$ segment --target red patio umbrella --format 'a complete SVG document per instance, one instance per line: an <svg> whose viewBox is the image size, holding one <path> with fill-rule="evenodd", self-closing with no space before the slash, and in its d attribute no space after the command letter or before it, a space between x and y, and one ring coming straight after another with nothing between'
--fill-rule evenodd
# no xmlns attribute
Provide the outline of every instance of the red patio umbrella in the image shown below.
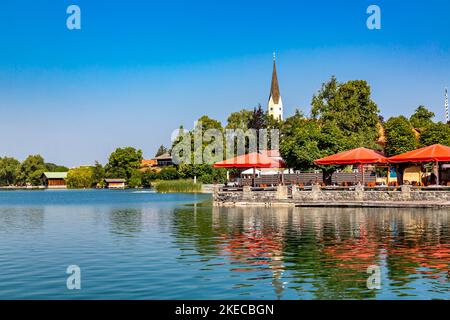
<svg viewBox="0 0 450 320"><path fill-rule="evenodd" d="M229 159L215 163L214 166L216 168L284 168L285 166L284 162L281 160L274 159L259 153L255 152L253 153L247 154L239 156Z"/></svg>
<svg viewBox="0 0 450 320"><path fill-rule="evenodd" d="M450 147L439 144L434 145L422 148L408 152L392 157L388 159L390 163L405 163L410 162L414 163L427 162L434 162L437 175L436 176L437 180L436 182L438 186L440 182L439 175L439 162L450 162Z"/></svg>
<svg viewBox="0 0 450 320"><path fill-rule="evenodd" d="M256 152L252 153L239 156L229 159L215 163L214 166L216 168L253 168L253 186L255 183L255 168L284 168L285 164L283 160L274 159L259 153Z"/></svg>
<svg viewBox="0 0 450 320"><path fill-rule="evenodd" d="M395 163L418 162L450 162L450 147L439 144L434 145L430 146L408 152L392 157L388 159L390 163Z"/></svg>
<svg viewBox="0 0 450 320"><path fill-rule="evenodd" d="M379 152L370 149L364 148L357 148L326 157L313 162L317 165L340 165L363 164L384 164L388 162L388 159Z"/></svg>
<svg viewBox="0 0 450 320"><path fill-rule="evenodd" d="M388 162L387 158L383 156L380 152L373 150L365 148L357 148L319 159L313 162L317 165L342 165L365 164L384 164ZM364 167L362 167L362 181L364 185Z"/></svg>

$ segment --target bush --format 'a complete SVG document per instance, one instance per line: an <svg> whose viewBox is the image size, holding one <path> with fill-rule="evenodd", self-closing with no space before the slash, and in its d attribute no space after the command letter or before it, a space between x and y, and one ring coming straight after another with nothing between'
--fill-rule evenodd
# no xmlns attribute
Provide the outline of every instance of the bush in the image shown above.
<svg viewBox="0 0 450 320"><path fill-rule="evenodd" d="M138 170L134 170L132 173L130 178L128 182L128 186L131 188L137 188L142 186L142 173Z"/></svg>
<svg viewBox="0 0 450 320"><path fill-rule="evenodd" d="M205 184L210 184L214 183L214 180L213 175L209 174L203 174L200 178L199 176L199 181L200 181Z"/></svg>
<svg viewBox="0 0 450 320"><path fill-rule="evenodd" d="M201 183L196 183L196 184L191 180L175 180L171 181L160 181L156 183L155 188L157 192L164 193L193 193L200 192L202 188L202 187Z"/></svg>
<svg viewBox="0 0 450 320"><path fill-rule="evenodd" d="M163 168L159 173L159 179L164 180L174 180L179 179L179 175L177 170L173 167L165 167L167 168Z"/></svg>
<svg viewBox="0 0 450 320"><path fill-rule="evenodd" d="M198 180L206 184L218 183L222 183L226 182L226 169L222 168L214 168L210 165L204 164L199 165L187 164L183 164L179 166L179 170L180 177L185 179L189 178L193 178L196 176Z"/></svg>
<svg viewBox="0 0 450 320"><path fill-rule="evenodd" d="M155 171L151 170L146 170L142 175L142 183L143 187L148 188L152 187L152 182L158 179L159 178L159 174Z"/></svg>
<svg viewBox="0 0 450 320"><path fill-rule="evenodd" d="M93 171L91 167L81 167L77 168L71 169L68 172L66 180L67 187L70 188L78 189L83 188L90 188L93 186L94 182L93 175Z"/></svg>

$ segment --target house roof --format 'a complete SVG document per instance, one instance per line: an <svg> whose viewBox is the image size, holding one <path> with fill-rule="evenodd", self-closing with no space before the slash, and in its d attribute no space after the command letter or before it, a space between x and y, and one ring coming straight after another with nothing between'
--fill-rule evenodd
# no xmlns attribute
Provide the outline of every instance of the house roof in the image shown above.
<svg viewBox="0 0 450 320"><path fill-rule="evenodd" d="M105 182L110 183L125 183L126 181L125 179L119 178L108 178L110 179L105 179Z"/></svg>
<svg viewBox="0 0 450 320"><path fill-rule="evenodd" d="M156 160L165 160L170 159L171 161L172 157L169 153L165 153L159 156L154 158Z"/></svg>
<svg viewBox="0 0 450 320"><path fill-rule="evenodd" d="M67 172L44 172L43 175L48 179L66 179L67 177Z"/></svg>
<svg viewBox="0 0 450 320"><path fill-rule="evenodd" d="M145 159L141 161L141 166L150 166L156 164L156 159Z"/></svg>

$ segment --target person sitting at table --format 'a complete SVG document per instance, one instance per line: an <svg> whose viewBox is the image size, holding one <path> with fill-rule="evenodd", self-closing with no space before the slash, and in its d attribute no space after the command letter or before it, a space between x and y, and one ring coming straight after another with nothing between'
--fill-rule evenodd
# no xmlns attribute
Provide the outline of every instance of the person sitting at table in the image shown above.
<svg viewBox="0 0 450 320"><path fill-rule="evenodd" d="M434 172L432 173L431 174L429 178L430 185L436 185L437 183L437 178L435 173Z"/></svg>

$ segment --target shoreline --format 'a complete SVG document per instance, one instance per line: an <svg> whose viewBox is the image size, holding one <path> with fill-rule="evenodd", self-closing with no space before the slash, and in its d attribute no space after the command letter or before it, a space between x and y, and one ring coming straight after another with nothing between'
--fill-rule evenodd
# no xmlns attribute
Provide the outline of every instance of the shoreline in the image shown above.
<svg viewBox="0 0 450 320"><path fill-rule="evenodd" d="M313 185L311 190L299 190L297 186L293 186L289 188L286 186L278 186L274 188L263 189L259 188L245 187L238 189L216 188L213 197L214 206L239 207L251 206L260 207L262 206L267 207L285 206L292 207L333 207L356 208L368 207L377 208L450 208L450 191L414 190L410 185L405 185L401 186L400 190L393 191L389 190L373 190L367 189L360 185L354 187L354 189L342 190L338 190L322 189L320 185Z"/></svg>
<svg viewBox="0 0 450 320"><path fill-rule="evenodd" d="M429 201L423 202L415 201L401 202L389 201L385 202L379 201L347 201L337 202L323 201L307 202L285 201L259 202L247 202L243 201L231 202L222 202L214 201L213 205L217 207L288 207L295 208L293 207L306 208L379 208L418 208L441 209L450 208L450 202L435 202Z"/></svg>

